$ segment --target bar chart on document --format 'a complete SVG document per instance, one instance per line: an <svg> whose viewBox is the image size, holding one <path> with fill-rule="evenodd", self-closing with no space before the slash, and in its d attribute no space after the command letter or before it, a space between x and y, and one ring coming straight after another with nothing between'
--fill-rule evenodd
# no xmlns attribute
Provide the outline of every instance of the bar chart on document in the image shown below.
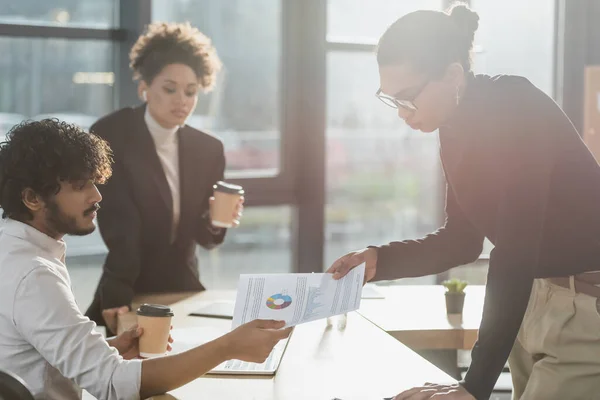
<svg viewBox="0 0 600 400"><path fill-rule="evenodd" d="M339 280L334 280L331 274L322 273L300 274L244 274L240 276L233 319L233 328L256 319L279 320L285 321L287 327L356 310L360 307L360 303L364 277L364 264L353 269L343 278Z"/></svg>

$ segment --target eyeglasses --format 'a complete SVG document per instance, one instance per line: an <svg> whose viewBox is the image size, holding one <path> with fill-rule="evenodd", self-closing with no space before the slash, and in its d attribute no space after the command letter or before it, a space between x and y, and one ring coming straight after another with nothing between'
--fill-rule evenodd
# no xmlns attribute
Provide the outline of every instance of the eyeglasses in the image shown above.
<svg viewBox="0 0 600 400"><path fill-rule="evenodd" d="M412 96L412 100L406 99L399 99L395 97L383 93L381 89L378 89L375 95L380 100L385 104L390 107L395 109L402 108L410 112L414 112L418 110L418 107L414 103L414 102L422 92L429 83L429 81L425 81L420 87L414 96Z"/></svg>

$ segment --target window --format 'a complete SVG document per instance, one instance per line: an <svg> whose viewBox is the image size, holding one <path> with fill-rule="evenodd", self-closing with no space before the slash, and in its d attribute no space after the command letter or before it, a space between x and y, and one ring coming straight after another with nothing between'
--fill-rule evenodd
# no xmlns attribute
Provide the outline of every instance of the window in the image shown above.
<svg viewBox="0 0 600 400"><path fill-rule="evenodd" d="M200 280L209 289L236 289L240 273L285 273L292 272L291 253L291 206L279 206L277 207L256 207L245 209L241 226L229 230L224 244L210 251L198 250ZM85 310L91 304L97 284L101 275L106 249L99 238L95 242L91 236L98 234L98 228L93 235L82 237L67 237L67 242L71 239L83 240L92 245L101 245L104 249L96 254L82 257L73 252L69 244L67 262L72 280L74 293L80 309Z"/></svg>
<svg viewBox="0 0 600 400"><path fill-rule="evenodd" d="M25 24L35 24L62 26L84 26L90 28L111 28L115 26L118 19L118 0L55 0L51 1L41 0L0 0L0 23Z"/></svg>
<svg viewBox="0 0 600 400"><path fill-rule="evenodd" d="M379 85L376 59L373 47L389 25L403 15L419 9L443 9L443 0L410 0L404 1L380 0L371 1L353 0L329 0L327 8L327 35L329 50L327 58L327 129L325 260L326 268L342 254L373 244L420 237L437 229L442 219L444 193L439 155L439 144L437 134L425 134L414 132L398 118L397 113L376 99L375 93ZM339 47L340 43L368 45L350 53ZM426 277L415 282L433 283L434 277Z"/></svg>
<svg viewBox="0 0 600 400"><path fill-rule="evenodd" d="M307 233L322 228L326 235L324 266L348 251L371 244L421 236L436 229L443 220L444 185L438 158L438 141L436 135L413 132L373 96L378 86L376 61L372 50L383 31L401 15L420 9L443 9L451 2L444 0L329 0L308 5L301 1L253 0L47 0L0 0L0 24L8 36L0 36L0 49L5 56L0 61L0 139L8 129L25 118L40 118L49 114L88 127L99 117L115 110L115 100L135 97L135 85L131 83L126 57L115 57L119 42L134 39L151 19L165 21L188 21L212 38L225 65L214 92L202 96L189 124L222 137L227 154L227 178L242 183L256 204L270 207L247 208L241 226L229 232L225 244L211 252L199 251L201 277L208 288L232 288L240 272L284 272L292 270L291 243L320 257L321 242L306 241ZM522 74L549 94L553 89L555 1L503 2L469 1L482 17L476 38L475 72ZM310 78L283 71L285 59L296 66L305 54L319 61L322 43L314 32L322 32L326 20L326 65L314 64L316 74L327 71L326 170L326 221L295 232L290 221L299 187L295 157L285 157L281 149L296 151L290 144L307 139L292 137L299 129L285 130L299 117L320 121L320 110L285 110L286 121L281 120L282 103L296 95L282 89L311 84ZM86 308L100 273L106 250L98 231L88 237L68 237L69 263L76 292L82 295L81 307ZM476 283L485 278L485 268L468 267L454 270ZM283 41L306 43L300 51L288 51ZM298 208L310 216L315 205L299 204ZM315 131L299 133L322 135L322 126L314 126ZM574 71L578 62L564 60ZM315 271L321 268L320 260L314 263ZM484 253L493 247L487 241ZM320 91L316 103L323 101Z"/></svg>
<svg viewBox="0 0 600 400"><path fill-rule="evenodd" d="M401 16L420 9L442 9L442 0L372 0L368 1L360 0L329 0L327 10L327 31L328 39L334 41L339 38L343 41L368 42L376 42L386 29L390 25Z"/></svg>
<svg viewBox="0 0 600 400"><path fill-rule="evenodd" d="M154 0L152 6L153 20L189 22L211 38L224 65L213 93L200 96L197 110L188 122L191 126L214 133L223 139L226 151L228 175L234 177L275 175L279 169L280 141L280 72L281 50L281 3L275 0L239 0L234 2L218 0Z"/></svg>
<svg viewBox="0 0 600 400"><path fill-rule="evenodd" d="M549 95L553 96L554 77L554 41L555 2L544 0L522 1L516 0L498 1L472 0L470 5L480 16L479 27L475 39L478 51L474 58L475 72L493 75L500 74L511 74L524 76ZM505 28L510 25L510 29Z"/></svg>
<svg viewBox="0 0 600 400"><path fill-rule="evenodd" d="M327 64L327 172L326 237L326 266L330 265L335 259L349 251L359 249L371 244L382 244L390 241L420 237L438 228L444 193L439 162L439 146L437 134L425 134L413 131L399 119L395 110L385 106L374 95L378 85L378 75L375 57L372 53L329 52Z"/></svg>
<svg viewBox="0 0 600 400"><path fill-rule="evenodd" d="M3 138L10 128L25 119L39 119L54 117L79 125L87 129L101 116L113 111L113 84L114 80L113 65L113 46L111 42L95 41L78 41L54 39L37 39L0 37L0 52L8 56L0 58L0 138ZM93 235L82 237L70 237L66 238L70 255L96 254L104 251L104 244L96 231Z"/></svg>
<svg viewBox="0 0 600 400"><path fill-rule="evenodd" d="M240 227L228 230L224 244L210 251L199 250L200 280L209 289L237 289L239 274L248 273L287 273L292 272L291 253L291 206L278 206L276 207L254 207L246 209Z"/></svg>
<svg viewBox="0 0 600 400"><path fill-rule="evenodd" d="M255 177L274 177L280 172L281 137L280 125L282 42L282 3L275 0L152 0L152 17L153 21L188 22L210 37L223 63L223 67L213 92L200 96L197 109L187 122L190 126L216 134L223 140L227 161L226 178L247 178L240 184L249 186ZM246 208L240 226L228 231L224 244L209 252L202 250L198 252L201 282L209 289L236 289L239 273L267 273L292 272L291 245L291 205Z"/></svg>
<svg viewBox="0 0 600 400"><path fill-rule="evenodd" d="M4 135L10 127L24 119L39 119L50 116L78 124L87 129L99 117L113 110L113 85L114 81L113 62L113 46L111 42L95 41L76 41L57 39L0 38L0 50L5 56L0 61L0 134Z"/></svg>

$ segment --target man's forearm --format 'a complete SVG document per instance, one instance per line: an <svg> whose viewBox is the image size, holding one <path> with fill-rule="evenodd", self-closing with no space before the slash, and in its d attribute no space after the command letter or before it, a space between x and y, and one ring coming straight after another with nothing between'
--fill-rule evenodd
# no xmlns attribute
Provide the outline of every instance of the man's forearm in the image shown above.
<svg viewBox="0 0 600 400"><path fill-rule="evenodd" d="M201 376L223 362L231 358L226 341L223 337L180 354L164 357L154 359L144 360L142 364L142 370L140 392L140 397L143 399L156 395L162 394L179 387Z"/></svg>

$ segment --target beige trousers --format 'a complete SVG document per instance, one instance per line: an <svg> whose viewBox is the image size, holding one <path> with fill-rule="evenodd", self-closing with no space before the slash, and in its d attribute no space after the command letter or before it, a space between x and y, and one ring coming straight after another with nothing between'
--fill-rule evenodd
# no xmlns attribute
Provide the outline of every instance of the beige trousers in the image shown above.
<svg viewBox="0 0 600 400"><path fill-rule="evenodd" d="M532 292L523 322L509 358L509 365L513 382L513 400L592 400L600 399L600 315L596 298L575 292L571 278L571 290L555 285L543 279L534 280Z"/></svg>

